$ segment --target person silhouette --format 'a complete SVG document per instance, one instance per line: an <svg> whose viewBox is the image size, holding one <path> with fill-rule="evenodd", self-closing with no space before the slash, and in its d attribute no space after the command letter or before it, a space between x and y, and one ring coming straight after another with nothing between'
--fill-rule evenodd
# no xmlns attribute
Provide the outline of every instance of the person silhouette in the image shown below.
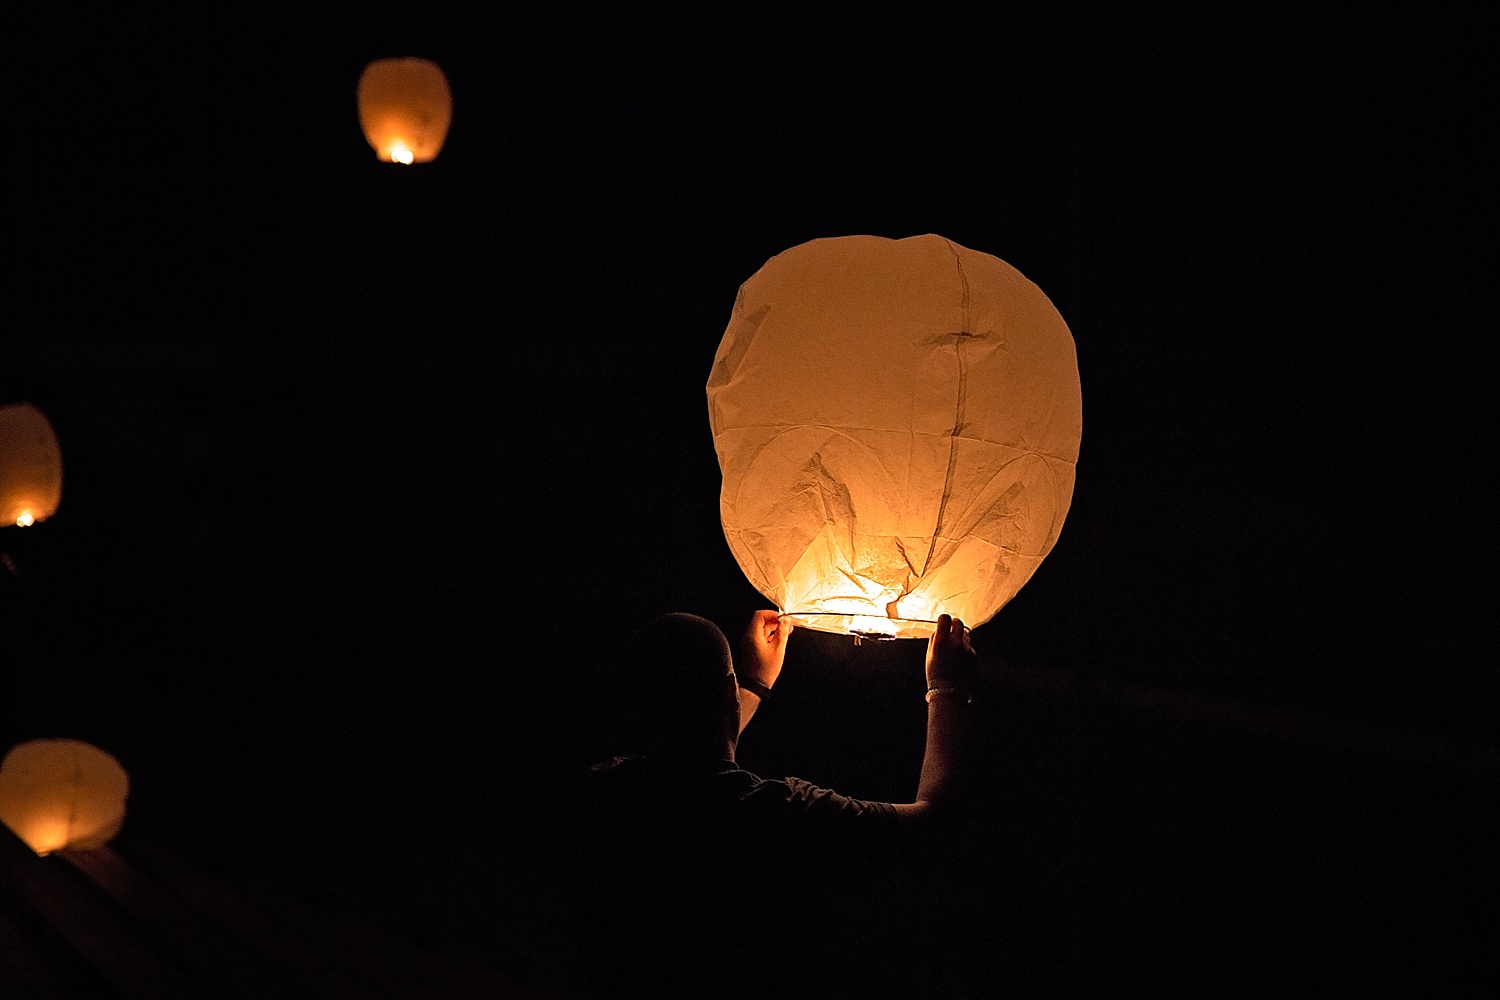
<svg viewBox="0 0 1500 1000"><path fill-rule="evenodd" d="M584 787L578 934L587 978L597 997L748 997L837 995L839 956L819 922L819 898L839 891L838 865L852 857L879 857L888 845L947 811L961 794L964 781L960 750L967 728L976 657L962 621L942 615L930 640L926 660L928 715L924 755L915 800L901 803L855 799L796 778L767 780L739 767L734 758L740 734L778 682L792 625L773 611L755 612L734 652L718 627L701 617L678 613L654 619L630 638L618 667L642 733L638 754L608 758L592 767Z"/></svg>

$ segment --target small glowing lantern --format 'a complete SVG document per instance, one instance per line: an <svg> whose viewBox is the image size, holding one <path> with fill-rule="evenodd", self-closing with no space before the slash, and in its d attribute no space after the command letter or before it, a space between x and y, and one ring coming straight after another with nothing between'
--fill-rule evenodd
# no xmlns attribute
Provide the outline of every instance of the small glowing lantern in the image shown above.
<svg viewBox="0 0 1500 1000"><path fill-rule="evenodd" d="M124 818L128 784L127 774L115 758L88 743L67 739L41 739L19 744L11 749L0 764L0 820L41 856L65 848L96 848L104 845L119 831Z"/></svg>
<svg viewBox="0 0 1500 1000"><path fill-rule="evenodd" d="M381 160L406 164L429 162L436 157L444 142L452 117L452 100L446 76L436 64L426 59L410 57L378 60L369 64L360 77L357 91L360 122L366 138Z"/></svg>
<svg viewBox="0 0 1500 1000"><path fill-rule="evenodd" d="M62 478L62 460L56 436L46 416L29 403L0 406L0 526L11 525L27 526L44 520L55 512L61 500Z"/></svg>
<svg viewBox="0 0 1500 1000"><path fill-rule="evenodd" d="M1079 379L1072 335L1041 289L1006 263L932 234L900 240L863 236L815 240L777 255L741 287L707 385L712 432L722 474L721 519L732 553L752 584L796 623L825 631L887 638L929 636L938 614L954 614L972 626L985 622L1016 594L1054 545L1071 501L1082 423Z"/></svg>

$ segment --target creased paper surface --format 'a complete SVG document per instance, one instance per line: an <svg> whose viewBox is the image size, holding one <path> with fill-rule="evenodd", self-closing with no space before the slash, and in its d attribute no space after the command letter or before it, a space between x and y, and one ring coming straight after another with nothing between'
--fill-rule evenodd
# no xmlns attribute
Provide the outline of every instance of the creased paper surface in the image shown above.
<svg viewBox="0 0 1500 1000"><path fill-rule="evenodd" d="M815 240L779 254L742 286L706 386L713 436L723 478L720 516L732 553L752 584L799 624L828 631L915 637L929 635L937 615L948 612L975 626L989 619L1025 584L1057 539L1071 500L1081 432L1081 397L1073 339L1061 316L1038 287L1000 259L931 235L899 240L862 236Z"/></svg>

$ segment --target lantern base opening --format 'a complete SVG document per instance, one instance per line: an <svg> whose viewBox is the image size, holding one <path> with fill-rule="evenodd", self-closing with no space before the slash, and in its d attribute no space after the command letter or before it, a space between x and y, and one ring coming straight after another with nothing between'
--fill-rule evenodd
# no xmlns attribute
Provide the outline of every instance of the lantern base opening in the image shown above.
<svg viewBox="0 0 1500 1000"><path fill-rule="evenodd" d="M933 635L937 621L929 620L828 612L787 611L781 616L796 626L821 631L853 636L857 639L888 640L910 638L925 639Z"/></svg>

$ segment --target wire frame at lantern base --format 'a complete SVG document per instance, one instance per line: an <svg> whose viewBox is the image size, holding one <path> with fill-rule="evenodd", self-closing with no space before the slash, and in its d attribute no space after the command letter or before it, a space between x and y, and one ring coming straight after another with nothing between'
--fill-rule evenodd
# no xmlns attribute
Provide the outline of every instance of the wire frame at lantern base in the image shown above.
<svg viewBox="0 0 1500 1000"><path fill-rule="evenodd" d="M852 636L858 639L889 640L910 638L925 639L933 635L937 621L871 615L828 612L783 611L782 618L798 627Z"/></svg>
<svg viewBox="0 0 1500 1000"><path fill-rule="evenodd" d="M814 558L803 561L783 583L787 601L781 615L794 625L815 630L872 639L927 638L934 633L938 616L952 611L939 605L929 594L921 591L906 593L844 564L836 564L819 555L819 546L815 545L808 550Z"/></svg>

